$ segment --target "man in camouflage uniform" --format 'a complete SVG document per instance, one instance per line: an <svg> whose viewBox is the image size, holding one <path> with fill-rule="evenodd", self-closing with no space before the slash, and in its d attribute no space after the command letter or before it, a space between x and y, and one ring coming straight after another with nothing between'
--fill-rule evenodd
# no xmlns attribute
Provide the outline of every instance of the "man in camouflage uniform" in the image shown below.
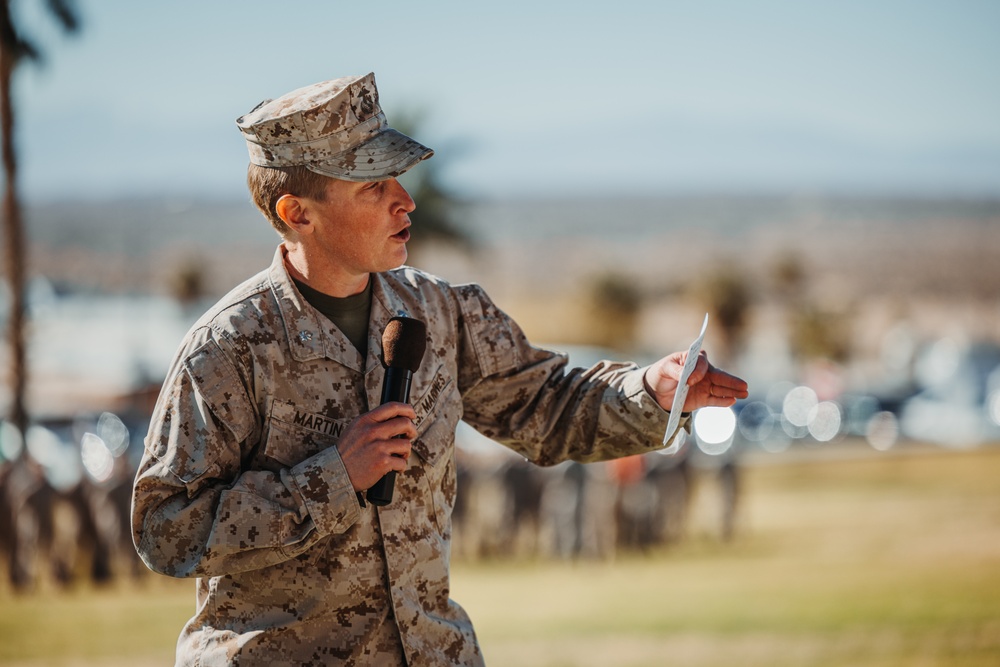
<svg viewBox="0 0 1000 667"><path fill-rule="evenodd" d="M542 466L568 459L594 461L658 449L685 355L676 352L647 368L604 362L588 370L568 369L565 356L531 346L516 324L476 285L456 286L404 265L413 201L395 178L433 151L386 126L372 74L322 82L263 103L237 121L251 151L248 184L258 205L283 237L271 267L224 296L188 333L169 371L151 425L133 496L133 537L142 559L155 571L175 577L197 577L197 607L178 640L177 665L479 665L483 660L470 620L449 595L449 548L456 484L454 437L459 418ZM379 402L383 374L379 337L391 317L403 314L427 324L427 350L411 384L410 404ZM684 409L730 404L746 394L746 385L700 358ZM364 502L363 492L390 470L398 471L393 502L380 508Z"/></svg>

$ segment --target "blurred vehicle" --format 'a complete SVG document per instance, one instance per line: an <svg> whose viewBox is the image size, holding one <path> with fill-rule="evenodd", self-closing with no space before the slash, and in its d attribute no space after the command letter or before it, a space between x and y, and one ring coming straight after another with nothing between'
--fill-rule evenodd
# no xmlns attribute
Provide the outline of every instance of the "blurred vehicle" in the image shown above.
<svg viewBox="0 0 1000 667"><path fill-rule="evenodd" d="M900 416L902 433L913 439L927 441L950 447L969 447L992 441L1000 441L1000 347L993 343L972 343L946 338L929 345L917 353L916 376L922 391L903 403Z"/></svg>

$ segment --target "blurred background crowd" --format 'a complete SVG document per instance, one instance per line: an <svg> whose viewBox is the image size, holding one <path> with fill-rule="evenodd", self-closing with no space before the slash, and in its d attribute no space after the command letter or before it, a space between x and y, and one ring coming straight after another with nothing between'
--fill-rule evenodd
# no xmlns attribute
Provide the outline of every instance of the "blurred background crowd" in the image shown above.
<svg viewBox="0 0 1000 667"><path fill-rule="evenodd" d="M232 14L186 1L166 8L123 2L4 3L4 61L5 137L5 276L0 295L6 342L0 356L0 558L12 589L143 575L128 531L130 488L153 404L176 344L202 311L230 287L268 265L278 239L241 192L246 154L232 120L267 95L347 73L375 70L391 123L438 150L404 180L416 202L410 263L455 282L479 281L537 344L565 350L575 366L606 359L646 361L688 345L708 312L706 347L713 362L749 380L752 395L732 409L702 409L681 452L585 466L533 467L463 425L459 432L454 558L613 558L617 552L667 546L687 537L696 496L711 496L713 537L725 541L739 533L744 467L807 457L876 455L927 444L951 450L1000 443L1000 98L996 85L998 9L980 2L873 3L805 10L791 2L727 3L723 13L666 3L624 2L615 12L586 3L549 9L519 2L501 12L444 2L442 12L388 3L409 36L386 38L375 55L357 35L336 35L343 15L296 1L281 10L329 21L333 55L312 43L295 69L267 58L261 17L274 7L253 1ZM502 36L518 35L499 59Z"/></svg>

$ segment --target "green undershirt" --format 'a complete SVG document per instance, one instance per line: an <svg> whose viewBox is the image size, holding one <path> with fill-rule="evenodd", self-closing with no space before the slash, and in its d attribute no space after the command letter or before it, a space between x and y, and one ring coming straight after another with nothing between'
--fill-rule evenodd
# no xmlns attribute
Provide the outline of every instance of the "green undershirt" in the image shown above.
<svg viewBox="0 0 1000 667"><path fill-rule="evenodd" d="M318 291L299 281L293 279L296 286L306 301L336 325L360 353L363 360L367 354L368 326L371 305L372 283L371 278L363 292L344 298L333 297Z"/></svg>

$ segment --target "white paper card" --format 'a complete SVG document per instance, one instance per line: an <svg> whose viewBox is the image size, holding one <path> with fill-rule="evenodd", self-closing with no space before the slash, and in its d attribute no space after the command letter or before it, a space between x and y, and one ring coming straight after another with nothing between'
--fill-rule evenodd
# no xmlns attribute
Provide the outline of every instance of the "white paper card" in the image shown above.
<svg viewBox="0 0 1000 667"><path fill-rule="evenodd" d="M672 403L667 427L664 436L663 443L665 447L673 434L677 431L688 391L688 380L696 365L707 328L708 314L706 313L699 335L690 345L677 389ZM679 434L671 446L660 451L665 455L677 453L685 439Z"/></svg>

